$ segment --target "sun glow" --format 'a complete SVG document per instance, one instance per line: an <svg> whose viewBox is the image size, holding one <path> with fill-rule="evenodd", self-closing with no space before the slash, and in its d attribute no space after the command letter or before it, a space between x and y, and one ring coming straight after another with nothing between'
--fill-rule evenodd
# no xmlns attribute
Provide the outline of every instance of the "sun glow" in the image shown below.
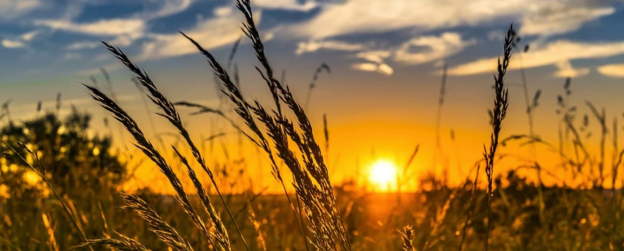
<svg viewBox="0 0 624 251"><path fill-rule="evenodd" d="M384 191L388 191L392 190L396 188L397 174L397 170L396 165L392 162L385 160L379 160L371 165L369 172L369 180L375 188Z"/></svg>

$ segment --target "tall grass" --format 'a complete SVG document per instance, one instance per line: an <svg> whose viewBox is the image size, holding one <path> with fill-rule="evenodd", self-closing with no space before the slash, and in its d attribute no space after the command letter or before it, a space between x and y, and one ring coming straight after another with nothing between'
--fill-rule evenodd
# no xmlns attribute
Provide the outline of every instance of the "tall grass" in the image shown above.
<svg viewBox="0 0 624 251"><path fill-rule="evenodd" d="M508 99L506 73L517 38L512 25L505 36L503 56L499 59L494 86L494 104L490 112L491 133L489 146L484 146L483 158L476 163L462 185L452 186L432 174L420 178L412 167L420 146L416 146L397 176L397 196L371 193L363 189L357 178L337 185L330 180L329 163L329 130L327 116L323 116L324 147L318 141L305 109L319 74L326 69L323 65L316 70L302 106L284 80L277 80L254 20L250 0L237 0L237 6L244 16L243 29L253 48L260 66L255 69L273 99L268 104L247 98L243 93L234 57L244 37L236 41L224 67L198 42L182 33L207 61L214 72L221 103L217 109L186 101L172 102L158 88L155 82L118 48L105 44L106 48L132 72L144 101L150 101L159 108L158 114L176 129L174 144L157 149L132 116L123 109L109 87L108 95L92 80L93 86L86 86L93 99L112 115L134 139L134 144L164 176L174 192L172 203L169 196L155 194L145 189L131 194L122 192L119 204L138 215L138 220L116 208L118 197L101 197L96 193L91 200L72 200L65 194L59 193L49 181L48 168L39 159L37 151L21 143L29 155L25 156L4 141L0 155L0 190L12 171L5 171L5 156L19 156L20 164L33 171L53 194L51 199L41 198L31 201L14 191L8 209L0 195L0 249L19 250L66 250L72 248L127 250L181 250L364 250L491 250L617 250L624 242L621 224L622 192L616 188L624 154L618 143L618 123L616 118L609 129L607 112L586 101L590 115L583 116L582 127L575 121L577 109L570 103L570 78L564 85L565 94L558 98L561 125L559 146L538 137L534 130L532 113L541 94L537 91L531 104L523 69L522 76L530 128L529 134L512 135L502 140L502 124L507 115ZM211 163L202 143L221 138L228 133L215 129L209 137L201 136L202 142L195 142L178 110L181 106L198 109L190 115L213 114L224 121L269 161L271 173L283 191L284 195L269 195L253 190L254 177L248 177L251 188L240 194L234 194L232 187L246 177L243 169L236 175L230 175L227 164ZM511 155L500 153L500 146L518 140L533 148L544 147L561 157L560 168L584 179L581 185L574 187L564 179L561 187L542 184L542 174L557 178L556 171L544 169L535 157L529 165L520 166L503 175L499 161ZM442 150L440 136L441 113L446 91L446 74L442 75L436 127L436 149ZM599 125L598 154L590 152L589 131L590 118ZM523 168L535 169L539 175L537 186L516 173ZM21 123L12 121L8 102L1 108L11 130ZM479 177L483 163L486 176L486 189L480 189ZM419 190L414 193L403 191L405 185L417 183ZM54 113L59 117L62 103L59 93ZM607 145L608 135L613 138L611 154ZM86 181L85 194L95 192ZM612 189L606 192L603 187L610 179ZM287 183L285 176L292 176L292 189ZM176 161L163 157L170 152ZM205 174L195 172L197 164ZM103 72L110 87L110 76ZM232 107L236 116L228 112Z"/></svg>
<svg viewBox="0 0 624 251"><path fill-rule="evenodd" d="M309 104L311 98L312 92L316 86L316 81L317 83L320 74L324 71L328 74L331 74L331 68L326 63L322 63L315 71L313 75L311 83L309 85L308 90L305 101L303 106L304 110L308 110ZM285 79L285 72L284 70L282 77L282 79Z"/></svg>
<svg viewBox="0 0 624 251"><path fill-rule="evenodd" d="M191 38L187 37L208 60L216 75L222 82L225 87L224 92L236 106L236 111L259 139L259 145L268 154L272 164L273 174L283 186L283 179L274 158L272 148L277 151L277 156L286 164L294 178L294 187L297 195L303 204L304 211L310 222L311 232L314 237L312 241L316 249L330 250L340 246L346 250L350 250L350 245L336 203L335 197L323 156L313 134L311 125L303 109L295 100L288 87L284 87L274 76L272 68L265 54L264 47L254 22L250 2L241 0L236 2L238 8L244 15L246 19L242 29L251 41L257 57L264 70L256 68L258 72L269 88L275 105L275 110L271 113L261 104L257 101L250 103L244 99L238 87L232 83L228 73L220 65L212 55ZM290 120L282 114L282 103L286 105L294 114L298 123L299 131ZM272 147L255 122L254 115L266 128L266 135L274 142ZM289 138L304 155L300 158L295 155L289 144Z"/></svg>
<svg viewBox="0 0 624 251"><path fill-rule="evenodd" d="M489 247L489 236L491 221L491 216L492 192L493 186L492 182L494 174L494 160L499 141L499 136L502 126L502 122L506 116L508 104L508 92L504 83L504 78L510 61L513 44L516 38L516 35L512 24L508 30L504 43L504 52L502 60L499 57L497 71L498 69L498 75L494 77L495 81L494 89L495 91L494 106L492 110L489 110L492 128L491 141L489 150L484 147L484 158L486 162L486 167L485 169L488 181L488 210L486 235L485 244L485 250L487 251Z"/></svg>
<svg viewBox="0 0 624 251"><path fill-rule="evenodd" d="M277 155L288 167L294 178L294 187L297 193L297 199L303 202L302 207L310 222L311 232L315 238L311 241L317 249L332 250L339 246L346 250L350 250L350 245L338 210L334 193L319 145L315 141L311 125L301 106L296 102L290 90L273 77L273 71L266 57L259 33L255 26L249 1L239 0L236 5L244 15L246 21L243 25L243 31L251 40L258 59L264 67L264 72L257 68L272 93L277 111L271 113L257 101L249 103L243 98L237 85L233 84L227 72L208 51L204 50L199 44L183 33L199 50L208 59L210 64L215 71L215 75L225 86L224 94L233 102L239 115L258 138L258 142L248 137L257 145L266 151L272 163L274 176L284 185L283 179L275 161L272 148L277 151ZM184 164L202 202L204 209L210 217L210 223L216 228L216 233L211 233L192 206L180 181L168 163L149 141L132 118L112 99L96 88L87 86L93 98L97 101L117 119L135 139L137 147L156 164L169 180L176 193L177 201L208 240L226 250L230 250L229 237L204 188L186 159L173 145L172 148ZM121 50L103 42L107 49L133 73L141 86L146 89L150 100L163 111L158 114L165 118L175 127L186 142L197 162L210 178L246 249L249 248L220 191L211 169L207 167L203 157L183 125L181 118L173 103L164 96L145 72L139 69ZM180 237L145 203L132 196L125 196L126 203L152 225L152 231L158 234L169 233L159 237L171 247L181 250L190 250L190 245ZM299 125L297 129L291 121L282 114L282 102L293 112ZM268 136L273 142L272 147L256 124L255 119L264 124ZM291 139L304 155L299 159L288 144ZM91 241L90 243L110 244L114 242L109 240L105 242ZM303 221L299 223L304 237Z"/></svg>
<svg viewBox="0 0 624 251"><path fill-rule="evenodd" d="M88 241L86 235L82 227L76 217L75 211L70 210L67 202L61 196L50 182L49 182L45 172L46 172L46 168L41 162L36 152L34 152L30 149L24 144L20 142L18 144L30 154L31 154L37 164L32 164L14 148L5 141L0 141L0 142L14 154L20 158L26 166L27 166L35 173L36 173L52 192L61 205L73 225L80 234L80 236L84 241ZM53 233L52 234L48 227L48 234L50 234L50 241L55 240ZM49 223L47 220L47 216L43 215L43 220ZM39 167L35 167L35 165L39 165Z"/></svg>

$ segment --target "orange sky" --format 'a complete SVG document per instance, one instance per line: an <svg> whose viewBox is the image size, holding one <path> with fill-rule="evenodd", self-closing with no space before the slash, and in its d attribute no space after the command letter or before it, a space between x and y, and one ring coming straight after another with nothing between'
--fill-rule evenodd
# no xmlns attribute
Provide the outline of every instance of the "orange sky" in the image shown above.
<svg viewBox="0 0 624 251"><path fill-rule="evenodd" d="M338 183L366 170L379 159L391 161L401 168L416 146L421 148L410 170L420 175L432 171L439 174L447 166L451 184L457 184L465 178L474 162L482 157L483 143L489 144L488 110L493 105L492 74L496 68L495 58L502 53L502 35L513 20L522 39L520 46L530 45L530 51L513 57L506 80L510 94L510 107L500 137L529 133L519 68L525 66L530 97L539 89L542 93L535 115L535 134L556 145L561 116L555 113L565 77L572 77L572 94L567 102L577 107L575 125L580 126L583 115L590 114L590 127L582 133L594 132L585 143L593 154L598 153L600 138L599 127L584 102L590 100L600 109L606 107L609 128L622 111L624 87L621 82L624 56L624 39L618 30L624 13L621 6L612 2L545 0L499 2L495 0L461 1L366 0L328 1L272 1L258 0L253 2L269 59L278 76L285 70L287 82L298 100L304 102L314 70L323 62L332 68L332 74L321 73L307 111L320 144L324 146L322 117L328 116L330 136L329 166L332 178ZM175 131L165 120L154 115L156 131L152 129L147 114L158 111L152 103L146 111L139 92L129 80L132 76L98 42L104 40L119 46L149 74L163 93L172 101L191 101L214 107L219 105L211 73L204 59L176 32L183 29L213 53L220 62L226 62L233 44L241 35L240 18L231 1L162 0L139 3L128 1L30 1L31 5L18 10L14 0L10 0L0 24L8 30L0 36L0 50L5 56L0 62L0 100L12 100L10 108L16 121L32 118L38 101L43 101L44 109L52 110L57 93L62 92L65 115L72 104L94 116L92 134L112 134L119 146L131 144L129 135L122 141L117 124L111 122L112 130L104 128L102 121L106 113L90 99L81 83L90 83L91 75L104 84L99 68L104 67L110 72L119 104L133 116L148 135ZM270 184L270 191L279 190L272 178L264 155L259 155L248 142L240 149L234 135L217 139L211 152L208 144L205 158L214 166L245 158L247 173L241 184L247 187L250 177L256 190ZM267 104L271 103L267 89L254 68L258 64L248 40L244 37L234 61L240 68L243 94ZM191 110L180 108L184 123L198 142L216 132L232 132L224 123L216 124L212 115L188 116ZM443 159L435 161L436 116L441 70L444 64L450 66L440 130ZM529 149L513 143L499 150L499 154L512 154L497 165L496 173L525 164ZM145 184L166 192L161 175L152 165L140 167L139 180L129 186ZM538 160L543 167L569 181L557 166L559 156L538 147ZM611 132L607 140L606 167L611 166ZM524 175L534 179L535 171L523 171ZM165 142L174 143L175 137L165 136ZM224 147L230 156L229 162L225 156ZM547 184L556 180L544 177ZM456 140L449 138L452 129Z"/></svg>

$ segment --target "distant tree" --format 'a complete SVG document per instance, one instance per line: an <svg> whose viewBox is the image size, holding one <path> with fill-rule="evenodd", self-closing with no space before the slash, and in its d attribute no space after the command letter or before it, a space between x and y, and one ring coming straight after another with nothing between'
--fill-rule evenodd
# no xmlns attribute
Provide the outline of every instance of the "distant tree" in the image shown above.
<svg viewBox="0 0 624 251"><path fill-rule="evenodd" d="M0 138L19 153L19 155L12 153L5 145L0 146L3 154L0 160L5 170L15 175L27 172L26 164L20 155L30 163L37 166L41 165L45 170L45 175L49 180L61 193L66 194L75 199L82 197L89 196L120 185L127 177L126 165L121 161L113 150L111 137L91 136L89 132L91 118L89 114L78 112L76 108L72 106L72 112L62 120L54 113L49 113L21 123L10 122L0 129ZM4 183L11 189L17 189L24 181L8 180L9 175L5 174L0 180L0 184ZM9 170L9 166L17 167L17 170ZM18 143L24 143L29 149L25 148ZM28 149L37 155L29 154Z"/></svg>

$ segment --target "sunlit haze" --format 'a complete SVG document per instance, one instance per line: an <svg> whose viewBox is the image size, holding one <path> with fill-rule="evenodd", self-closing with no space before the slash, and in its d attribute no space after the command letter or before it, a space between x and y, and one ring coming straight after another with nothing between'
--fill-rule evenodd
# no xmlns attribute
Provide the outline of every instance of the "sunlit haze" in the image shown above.
<svg viewBox="0 0 624 251"><path fill-rule="evenodd" d="M474 163L482 157L483 145L489 142L488 110L492 103L492 75L496 70L496 58L500 56L506 29L513 22L521 39L514 51L507 76L510 103L501 137L529 133L526 101L531 102L539 89L538 106L532 112L535 135L557 146L563 115L557 97L563 94L569 107L575 106L577 123L591 111L584 101L591 101L599 110L605 107L610 126L621 111L624 69L624 33L618 32L624 12L620 1L497 1L329 0L284 1L256 0L253 4L260 33L276 76L287 84L308 115L320 144L325 145L323 115L327 118L330 152L324 152L332 178L337 183L353 179L360 163L373 163L381 156L394 160L402 167L416 144L421 146L410 171L415 179L431 172L439 176L448 175L448 183L458 185L467 178ZM90 134L112 136L117 147L134 151L130 135L90 98L82 84L97 85L117 99L158 147L176 143L175 131L131 81L132 74L104 48L100 41L106 41L120 48L153 79L157 87L172 101L187 101L222 110L233 117L232 104L219 93L212 72L205 60L178 31L183 31L213 53L219 62L226 65L235 42L242 39L228 69L231 75L238 68L242 93L248 98L271 103L271 96L254 67L259 66L249 40L240 29L242 17L231 0L152 0L148 1L92 0L67 1L7 0L0 3L0 54L0 98L9 102L11 119L19 121L35 116L38 101L42 101L42 111L55 111L57 92L62 94L61 114L68 114L73 106L92 115ZM272 177L267 156L259 155L255 146L240 137L227 121L214 114L190 115L197 110L181 107L179 111L192 137L204 146L207 164L235 169L245 168L258 189L268 185L271 192L279 192L281 188ZM501 147L500 174L527 163L531 149L514 141ZM156 190L165 189L161 174L147 161L142 163L134 180L127 187L153 186ZM599 129L598 123L590 123L583 134L590 153L599 151L600 138L598 130L588 137L589 131ZM536 157L545 167L561 162L556 152L539 145ZM554 184L579 179L556 168L542 179L545 183ZM316 70L323 62L332 70L320 69L313 89L309 88ZM440 92L443 65L448 66L445 90ZM566 77L570 77L572 94L566 97L563 87ZM535 181L536 173L526 168L519 173ZM521 66L525 71L526 94L522 84ZM101 70L105 69L110 76L110 87ZM172 156L171 149L165 148L167 158ZM203 139L221 135L207 142Z"/></svg>
<svg viewBox="0 0 624 251"><path fill-rule="evenodd" d="M0 0L0 250L114 250L373 251L624 250L624 28L624 0Z"/></svg>
<svg viewBox="0 0 624 251"><path fill-rule="evenodd" d="M396 183L399 177L397 177L397 169L395 164L389 161L383 160L378 160L370 166L368 178L372 185L377 189L384 191L391 191L396 189Z"/></svg>

